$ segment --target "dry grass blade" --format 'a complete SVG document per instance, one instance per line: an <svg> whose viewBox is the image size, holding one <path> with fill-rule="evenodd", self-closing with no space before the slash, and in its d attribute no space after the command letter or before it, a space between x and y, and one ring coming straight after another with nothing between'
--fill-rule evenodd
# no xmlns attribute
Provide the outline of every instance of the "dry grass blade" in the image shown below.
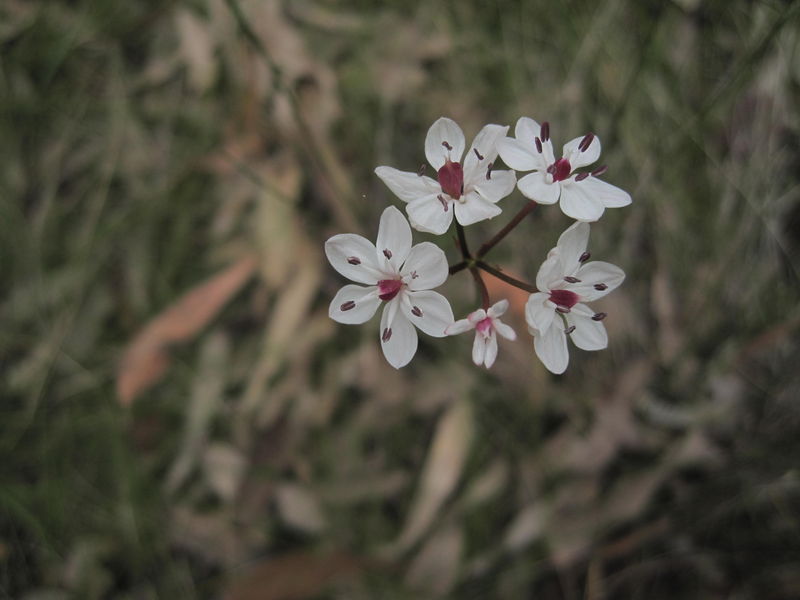
<svg viewBox="0 0 800 600"><path fill-rule="evenodd" d="M204 328L227 303L247 282L255 271L256 259L248 255L187 293L147 324L128 347L119 365L116 386L118 398L123 405L128 405L141 393L160 380L170 363L168 348L172 344L188 340Z"/></svg>
<svg viewBox="0 0 800 600"><path fill-rule="evenodd" d="M392 551L401 552L413 545L422 537L432 524L442 505L454 488L460 477L471 445L474 428L472 410L467 401L458 401L452 405L440 420L426 462L419 487L409 516L402 532Z"/></svg>

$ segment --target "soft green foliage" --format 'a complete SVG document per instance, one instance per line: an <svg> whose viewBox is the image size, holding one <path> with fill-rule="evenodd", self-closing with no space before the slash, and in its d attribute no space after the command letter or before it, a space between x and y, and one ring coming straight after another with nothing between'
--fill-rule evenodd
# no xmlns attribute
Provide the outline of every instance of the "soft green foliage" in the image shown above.
<svg viewBox="0 0 800 600"><path fill-rule="evenodd" d="M800 597L800 465L799 280L800 3L775 1L429 2L222 0L163 2L0 0L0 596L12 598L213 598L233 589L230 598L708 598ZM521 339L505 345L492 372L473 370L465 337L422 345L414 363L398 373L386 365L377 346L377 326L338 328L327 317L327 303L343 281L326 265L321 244L334 232L374 233L379 214L394 198L371 172L379 164L414 170L423 162L424 131L442 114L458 120L469 139L485 122L512 124L521 115L550 121L556 146L591 129L602 139L608 181L632 192L633 206L608 212L592 232L591 253L626 269L627 281L604 305L612 345L604 353L574 353L567 375L552 378L537 364L520 314L513 323ZM218 314L168 340L170 363L159 382L122 407L115 388L125 350L147 323L200 283L251 253L258 257L258 273ZM543 208L490 256L530 280L568 221L557 209ZM465 271L444 286L458 319L474 308L473 288ZM505 214L466 231L476 245L502 226L523 200L517 193L501 202ZM350 577L332 584L325 562Z"/></svg>

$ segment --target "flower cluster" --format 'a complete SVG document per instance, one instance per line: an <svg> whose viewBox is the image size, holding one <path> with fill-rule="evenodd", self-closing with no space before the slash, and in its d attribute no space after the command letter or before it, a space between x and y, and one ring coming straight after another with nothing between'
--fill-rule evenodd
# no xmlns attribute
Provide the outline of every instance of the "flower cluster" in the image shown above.
<svg viewBox="0 0 800 600"><path fill-rule="evenodd" d="M397 369L407 364L414 356L418 343L416 328L435 338L475 330L472 362L490 369L498 354L497 334L510 341L517 339L514 330L500 320L510 304L504 299L492 304L481 273L488 273L531 293L525 307L525 317L537 356L550 372L562 374L568 365L567 337L582 350L600 350L608 345L603 312L594 312L586 303L603 297L622 283L625 273L613 264L589 260L587 249L590 226L607 209L631 204L628 193L598 178L607 171L605 166L576 172L597 162L601 152L600 138L590 133L564 144L560 158L555 158L549 125L524 117L518 120L512 137L507 136L510 127L490 124L482 128L465 154L466 140L457 123L443 116L430 127L425 140L425 157L436 173L435 179L420 172L405 172L386 166L377 167L376 174L406 206L408 221L395 206L383 210L375 244L356 234L336 234L324 244L329 262L341 275L361 285L345 285L331 301L328 315L339 323L364 324L383 305L379 334L381 347L388 362ZM482 258L529 214L537 204L559 204L564 214L577 221L564 231L538 271L535 286L515 278L485 262ZM481 295L482 307L456 322L447 298L433 290L444 283L449 275L466 269L472 274ZM528 201L511 220L473 255L468 249L464 227L502 214L498 203L511 194L516 186ZM455 222L461 261L449 266L444 251L429 241L412 246L412 229L438 235L446 233ZM495 168L498 157L512 170ZM517 180L515 171L530 172Z"/></svg>

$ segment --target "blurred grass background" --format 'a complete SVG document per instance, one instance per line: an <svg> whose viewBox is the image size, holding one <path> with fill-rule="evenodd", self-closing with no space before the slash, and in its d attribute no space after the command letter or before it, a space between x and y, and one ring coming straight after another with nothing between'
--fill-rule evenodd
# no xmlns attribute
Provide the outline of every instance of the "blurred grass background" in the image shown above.
<svg viewBox="0 0 800 600"><path fill-rule="evenodd" d="M800 598L800 415L798 253L800 246L800 110L799 3L775 1L439 2L352 0L39 1L1 0L0 19L0 597L28 600L212 598L245 599L364 598ZM550 121L556 146L591 129L602 138L608 181L633 193L633 206L608 212L592 230L592 255L621 266L629 276L621 289L596 306L609 313L610 349L597 354L572 350L568 374L553 378L537 362L519 310L509 318L521 339L505 344L491 373L471 367L467 337L422 342L414 362L396 373L379 352L377 323L345 328L327 319L327 304L343 281L326 263L321 245L334 232L359 232L373 239L381 210L396 201L371 172L381 163L412 171L422 163L426 128L442 114L458 120L469 139L488 121L512 125L520 115ZM570 222L555 208L541 207L489 258L532 281L543 256ZM474 290L462 272L442 287L459 318L475 307ZM502 201L504 215L466 231L473 245L497 230L525 201L518 193Z"/></svg>

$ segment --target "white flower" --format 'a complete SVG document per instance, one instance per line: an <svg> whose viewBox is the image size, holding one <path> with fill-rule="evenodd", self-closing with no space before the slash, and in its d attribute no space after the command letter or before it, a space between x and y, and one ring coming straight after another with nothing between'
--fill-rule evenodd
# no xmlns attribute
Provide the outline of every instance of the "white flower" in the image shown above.
<svg viewBox="0 0 800 600"><path fill-rule="evenodd" d="M407 212L412 226L418 230L439 235L447 231L454 217L461 225L465 226L500 215L501 209L495 204L513 191L516 178L512 171L491 169L497 154L497 142L506 135L509 127L491 124L483 127L474 140L468 152L464 156L465 140L463 132L453 120L442 117L431 126L425 139L425 152L427 160L436 171L438 181L419 173L403 172L387 166L376 167L375 172L398 198L407 203Z"/></svg>
<svg viewBox="0 0 800 600"><path fill-rule="evenodd" d="M476 331L473 345L472 358L474 363L478 366L484 364L486 368L490 368L494 363L498 352L498 346L496 336L498 334L512 341L516 339L516 334L511 327L501 322L499 317L506 312L509 302L504 299L491 306L488 310L480 309L471 313L464 319L455 322L446 329L446 335L456 335L474 329Z"/></svg>
<svg viewBox="0 0 800 600"><path fill-rule="evenodd" d="M448 265L444 252L432 243L424 242L411 247L412 238L410 226L402 214L396 207L388 207L381 216L376 245L361 236L353 234L342 234L331 237L325 244L325 252L331 265L341 274L351 280L365 285L346 285L336 294L329 307L329 316L337 322L348 324L362 324L372 317L381 303L385 304L380 325L380 335L383 352L389 363L396 368L404 367L416 352L418 340L414 325L432 337L444 337L446 327L454 321L452 310L446 298L438 293L430 290L442 284L448 276Z"/></svg>
<svg viewBox="0 0 800 600"><path fill-rule="evenodd" d="M599 350L605 348L608 342L606 331L602 323L605 313L596 313L583 303L595 300L604 296L621 284L625 276L620 268L605 262L587 262L589 254L586 250L590 227L587 223L576 222L561 235L555 248L550 251L547 258L538 271L536 285L540 291L531 295L527 301L525 314L530 333L534 336L535 352L547 369L556 374L564 373L569 359L566 340L568 335L575 345L584 350Z"/></svg>
<svg viewBox="0 0 800 600"><path fill-rule="evenodd" d="M561 157L556 160L547 122L540 125L532 119L522 116L515 126L515 138L503 138L497 145L499 154L506 164L517 171L534 171L519 180L517 186L523 195L541 204L554 204L560 200L560 207L565 214L574 219L587 222L599 220L606 208L627 206L632 202L628 193L597 178L607 170L601 167L591 172L574 173L575 169L589 165L597 161L601 151L600 139L590 133L581 138L575 138L563 146Z"/></svg>

